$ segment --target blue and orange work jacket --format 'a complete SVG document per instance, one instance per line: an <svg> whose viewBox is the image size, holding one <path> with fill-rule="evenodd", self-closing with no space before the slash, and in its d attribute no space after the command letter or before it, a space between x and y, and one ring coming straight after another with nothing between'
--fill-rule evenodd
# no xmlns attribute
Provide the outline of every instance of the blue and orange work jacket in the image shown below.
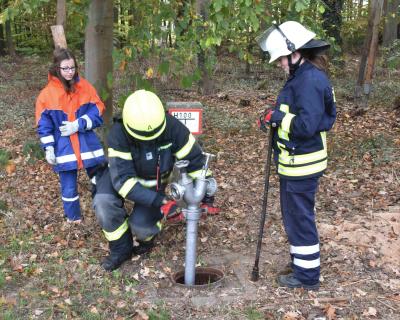
<svg viewBox="0 0 400 320"><path fill-rule="evenodd" d="M36 102L36 110L35 114L37 126L37 131L43 148L50 146L54 147L57 164L53 167L55 172L72 170L83 168L89 168L101 163L105 162L104 152L100 141L93 129L102 125L103 122L102 115L104 111L104 105L98 96L95 89L88 81L81 77L78 78L75 84L75 90L70 93L66 92L60 80L56 77L49 75L49 80L47 85L40 93ZM79 131L69 136L62 136L59 127L63 125L61 121L74 121L78 119L79 127Z"/></svg>

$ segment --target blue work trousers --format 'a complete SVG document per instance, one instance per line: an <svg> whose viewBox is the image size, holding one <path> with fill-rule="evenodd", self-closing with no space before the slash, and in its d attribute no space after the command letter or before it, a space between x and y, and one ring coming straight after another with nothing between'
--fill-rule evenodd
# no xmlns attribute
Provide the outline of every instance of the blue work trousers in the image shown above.
<svg viewBox="0 0 400 320"><path fill-rule="evenodd" d="M318 181L319 177L307 178L309 179L296 180L280 179L280 197L282 216L285 229L290 245L290 252L292 260L292 266L295 277L304 284L312 285L319 282L320 268L320 252L319 239L315 219L315 197L318 186Z"/></svg>
<svg viewBox="0 0 400 320"><path fill-rule="evenodd" d="M127 220L130 231L135 235L137 240L142 241L148 241L161 231L162 226L161 221L163 217L159 207L151 207L135 203L132 211L129 216L124 207L124 200L116 191L113 187L108 167L101 175L96 175L96 192L93 203L97 219L105 235L108 240L118 240L125 232L122 233L118 232Z"/></svg>
<svg viewBox="0 0 400 320"><path fill-rule="evenodd" d="M61 193L65 217L70 220L76 220L81 219L81 214L79 197L78 190L78 184L77 182L78 174L77 170L71 170L67 171L60 171L59 173L61 189ZM90 170L90 168L87 168L86 171Z"/></svg>

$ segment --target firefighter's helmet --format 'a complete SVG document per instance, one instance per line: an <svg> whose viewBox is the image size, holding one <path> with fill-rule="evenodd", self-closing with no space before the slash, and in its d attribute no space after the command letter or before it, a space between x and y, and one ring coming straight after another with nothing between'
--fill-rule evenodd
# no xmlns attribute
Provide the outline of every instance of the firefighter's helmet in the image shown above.
<svg viewBox="0 0 400 320"><path fill-rule="evenodd" d="M124 126L128 133L133 137L140 140L152 140L158 137L164 131L166 124L166 119L164 107L157 95L152 92L144 90L138 90L129 96L126 101L123 108L122 117Z"/></svg>
<svg viewBox="0 0 400 320"><path fill-rule="evenodd" d="M287 21L278 26L275 24L260 35L257 39L257 41L263 51L268 51L270 58L269 63L270 63L283 56L289 55L299 49L306 49L317 48L324 49L329 48L329 44L324 41L313 39L316 35L315 33L307 29L302 25L295 21Z"/></svg>

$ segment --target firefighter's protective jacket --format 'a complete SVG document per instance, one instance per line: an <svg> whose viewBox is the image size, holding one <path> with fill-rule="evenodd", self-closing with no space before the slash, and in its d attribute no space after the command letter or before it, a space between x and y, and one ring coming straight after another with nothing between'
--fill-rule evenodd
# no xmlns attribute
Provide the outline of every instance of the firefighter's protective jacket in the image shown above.
<svg viewBox="0 0 400 320"><path fill-rule="evenodd" d="M114 188L122 197L143 205L157 207L161 205L163 197L160 193L156 191L158 185L159 190L168 182L176 160L189 160L190 164L187 168L187 172L192 178L196 178L200 173L205 160L201 149L193 136L185 126L175 118L166 113L166 127L162 134L154 140L146 141L141 141L136 139L129 135L125 129L121 119L117 119L110 131L108 138L108 151L109 169L112 182Z"/></svg>
<svg viewBox="0 0 400 320"><path fill-rule="evenodd" d="M336 118L336 108L334 92L327 75L312 64L306 60L288 80L278 96L276 107L271 119L272 126L277 126L274 137L275 159L278 166L278 172L280 176L289 179L301 179L321 175L327 166L327 155L326 132L332 128Z"/></svg>
<svg viewBox="0 0 400 320"><path fill-rule="evenodd" d="M37 129L43 149L49 146L54 146L57 163L53 168L55 172L66 171L81 168L87 168L95 166L105 161L104 152L100 142L93 129L99 126L103 123L102 114L104 110L104 105L101 101L92 85L86 80L80 77L75 84L75 91L67 94L60 80L56 77L49 75L49 80L47 85L40 93L37 99L35 116L36 116ZM79 131L69 136L62 136L59 127L63 125L62 121L73 121L78 119L79 125Z"/></svg>

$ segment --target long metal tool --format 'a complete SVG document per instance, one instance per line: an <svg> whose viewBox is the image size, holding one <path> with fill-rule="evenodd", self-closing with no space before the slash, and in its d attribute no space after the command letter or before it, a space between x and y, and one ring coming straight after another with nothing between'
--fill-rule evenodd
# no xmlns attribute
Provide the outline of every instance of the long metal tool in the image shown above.
<svg viewBox="0 0 400 320"><path fill-rule="evenodd" d="M264 190L262 208L259 228L259 232L256 252L256 256L254 265L251 276L251 281L258 281L259 277L259 261L261 252L261 248L264 230L264 228L267 212L267 202L268 198L269 182L271 162L273 133L274 131L272 127L269 127L268 140L267 157L265 167L265 173Z"/></svg>

